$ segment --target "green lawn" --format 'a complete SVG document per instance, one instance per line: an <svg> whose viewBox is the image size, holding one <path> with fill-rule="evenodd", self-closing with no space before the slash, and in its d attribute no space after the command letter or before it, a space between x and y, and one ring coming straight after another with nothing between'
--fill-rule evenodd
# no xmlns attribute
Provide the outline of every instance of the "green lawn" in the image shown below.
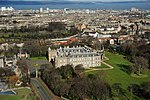
<svg viewBox="0 0 150 100"><path fill-rule="evenodd" d="M47 60L46 57L32 57L29 59L34 60Z"/></svg>
<svg viewBox="0 0 150 100"><path fill-rule="evenodd" d="M22 88L24 89L19 89L14 91L18 94L14 95L0 95L0 100L36 100L36 96L34 95L30 89Z"/></svg>
<svg viewBox="0 0 150 100"><path fill-rule="evenodd" d="M115 54L109 52L105 52L107 53L105 54L107 58L108 56L109 60L105 61L106 62L114 67L114 69L102 71L104 72L106 76L105 77L107 82L111 85L114 83L121 83L123 88L126 89L128 89L126 88L130 85L128 84L139 84L143 82L150 81L150 71L149 71L145 73L149 76L145 78L136 78L131 76L130 73L129 74L127 70L132 63L131 63L125 59L124 60L123 55ZM101 71L92 71L94 72L89 72L92 73L101 73Z"/></svg>
<svg viewBox="0 0 150 100"><path fill-rule="evenodd" d="M128 84L136 83L134 84L139 84L146 81L150 81L150 71L146 73L149 76L146 78L135 78L130 75L130 73L128 73L127 69L129 68L132 63L131 63L125 59L124 59L122 55L115 54L109 53L111 52L106 52L106 56L111 60L106 61L106 62L114 67L114 69L105 71L106 73L106 80L111 84L115 83L119 82L117 83L122 83L123 88L127 89L126 88L130 85Z"/></svg>
<svg viewBox="0 0 150 100"><path fill-rule="evenodd" d="M0 100L20 100L18 96L8 95L0 95Z"/></svg>
<svg viewBox="0 0 150 100"><path fill-rule="evenodd" d="M49 64L48 59L47 61L46 57L32 57L31 56L30 61L31 66L38 68L43 64Z"/></svg>
<svg viewBox="0 0 150 100"><path fill-rule="evenodd" d="M129 98L130 97L130 93L131 92L127 91L127 87L131 84L139 84L140 86L140 83L148 81L150 81L150 71L148 71L144 74L149 76L145 78L140 78L132 77L130 73L129 73L127 69L131 67L129 66L133 64L132 63L125 59L124 60L124 56L123 55L115 54L108 52L105 53L106 57L107 57L110 59L106 61L105 62L113 66L114 68L115 69L107 70L99 71L95 71L87 72L87 74L99 74L99 73L103 75L102 73L104 73L105 76L104 77L107 82L111 85L115 83L121 83L122 85L122 89L123 87L126 91L125 95ZM133 96L133 100L140 100L140 98L134 95ZM119 100L118 97L117 99ZM115 100L115 97L114 98Z"/></svg>

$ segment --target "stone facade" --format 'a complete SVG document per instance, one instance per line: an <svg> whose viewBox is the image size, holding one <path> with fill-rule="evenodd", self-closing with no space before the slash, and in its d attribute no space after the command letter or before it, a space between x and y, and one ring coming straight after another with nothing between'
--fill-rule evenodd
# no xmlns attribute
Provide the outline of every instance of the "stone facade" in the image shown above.
<svg viewBox="0 0 150 100"><path fill-rule="evenodd" d="M65 48L60 47L60 48L56 50L51 50L49 47L48 51L48 55L49 61L53 60L55 64L55 67L60 67L67 64L73 64L73 66L80 65L78 64L83 64L83 67L87 68L90 67L101 66L101 61L103 54L103 50L99 51L100 50L94 50L91 48L87 46L82 46L84 47L78 46L76 47L63 47Z"/></svg>

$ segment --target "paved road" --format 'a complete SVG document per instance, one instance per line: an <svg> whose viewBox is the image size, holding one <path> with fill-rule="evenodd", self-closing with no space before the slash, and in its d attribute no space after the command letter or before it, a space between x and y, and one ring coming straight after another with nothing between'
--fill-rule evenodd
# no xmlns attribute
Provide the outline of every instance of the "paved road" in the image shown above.
<svg viewBox="0 0 150 100"><path fill-rule="evenodd" d="M112 69L115 68L111 65L103 61L102 62L102 63L111 68L108 69Z"/></svg>
<svg viewBox="0 0 150 100"><path fill-rule="evenodd" d="M42 97L42 100L52 100L51 96L50 96L42 86L40 82L35 78L32 78L31 81L37 88Z"/></svg>
<svg viewBox="0 0 150 100"><path fill-rule="evenodd" d="M114 68L114 67L107 63L103 61L101 62L110 68L90 68L89 70L82 72L85 73L98 70L110 70ZM82 73L81 72L81 74L82 74Z"/></svg>
<svg viewBox="0 0 150 100"><path fill-rule="evenodd" d="M73 38L79 35L77 34L75 34L75 35L64 38L60 38L50 39L46 39L49 40L56 41L63 40L67 40L71 38Z"/></svg>

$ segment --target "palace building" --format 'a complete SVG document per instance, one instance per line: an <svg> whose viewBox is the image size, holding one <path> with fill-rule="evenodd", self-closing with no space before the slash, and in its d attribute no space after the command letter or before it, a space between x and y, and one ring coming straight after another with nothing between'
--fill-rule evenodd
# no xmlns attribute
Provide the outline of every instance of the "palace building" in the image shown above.
<svg viewBox="0 0 150 100"><path fill-rule="evenodd" d="M101 61L103 57L103 54L104 50L95 50L87 46L81 46L71 47L67 46L69 47L63 47L65 48L60 47L59 49L55 50L51 50L51 48L48 48L48 57L49 61L53 60L55 64L56 69L58 67L60 67L67 64L72 64L74 66L81 64L86 68L91 67L101 66Z"/></svg>

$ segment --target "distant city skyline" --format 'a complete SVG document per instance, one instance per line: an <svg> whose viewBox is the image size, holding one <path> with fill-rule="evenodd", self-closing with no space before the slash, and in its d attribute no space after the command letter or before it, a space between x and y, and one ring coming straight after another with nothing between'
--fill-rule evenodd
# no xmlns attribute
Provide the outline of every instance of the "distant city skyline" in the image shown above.
<svg viewBox="0 0 150 100"><path fill-rule="evenodd" d="M5 7L11 6L15 9L32 9L36 10L35 9L43 8L60 9L68 8L73 9L112 9L117 10L121 9L119 10L127 9L131 9L132 7L140 9L144 9L149 10L150 8L149 4L150 2L149 0L0 0L0 5L3 6L7 6ZM115 2L117 3L114 3Z"/></svg>

